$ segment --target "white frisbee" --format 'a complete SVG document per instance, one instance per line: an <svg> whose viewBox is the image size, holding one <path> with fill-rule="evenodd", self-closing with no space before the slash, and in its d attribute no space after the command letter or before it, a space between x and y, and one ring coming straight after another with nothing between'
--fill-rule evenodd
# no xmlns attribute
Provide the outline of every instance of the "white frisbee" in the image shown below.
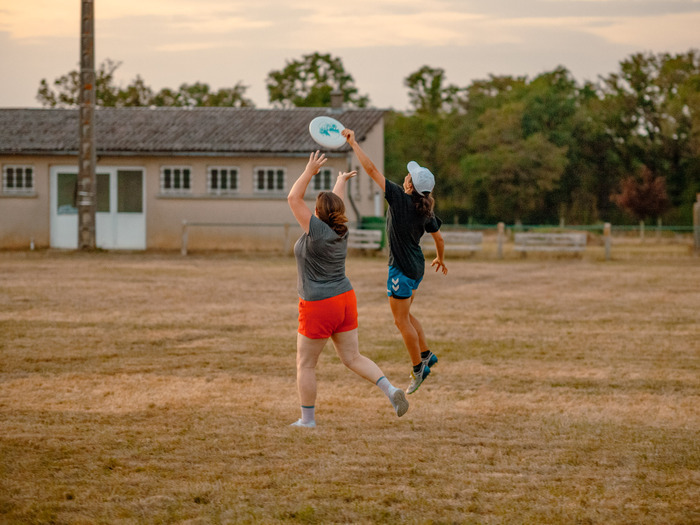
<svg viewBox="0 0 700 525"><path fill-rule="evenodd" d="M333 149L338 148L346 143L346 138L340 133L346 128L337 120L327 116L318 116L311 121L309 125L309 131L312 138L320 145L324 147Z"/></svg>

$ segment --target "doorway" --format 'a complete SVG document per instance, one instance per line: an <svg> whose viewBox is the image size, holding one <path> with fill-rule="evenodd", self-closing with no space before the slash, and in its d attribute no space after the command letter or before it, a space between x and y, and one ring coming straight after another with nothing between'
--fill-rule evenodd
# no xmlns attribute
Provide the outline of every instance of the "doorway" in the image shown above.
<svg viewBox="0 0 700 525"><path fill-rule="evenodd" d="M99 249L125 249L142 250L146 248L145 216L145 172L144 168L118 167L98 167L96 171L96 244ZM51 195L51 246L55 248L78 249L78 210L76 205L78 170L75 166L51 167L50 177Z"/></svg>

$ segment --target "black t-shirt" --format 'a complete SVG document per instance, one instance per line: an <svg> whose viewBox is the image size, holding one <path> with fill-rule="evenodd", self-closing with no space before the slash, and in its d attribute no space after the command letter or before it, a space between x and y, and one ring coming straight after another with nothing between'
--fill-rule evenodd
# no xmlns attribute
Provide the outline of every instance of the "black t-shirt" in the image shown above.
<svg viewBox="0 0 700 525"><path fill-rule="evenodd" d="M419 242L425 232L433 233L438 231L442 223L440 219L433 214L430 218L420 217L415 210L412 198L402 187L386 179L385 184L385 197L389 205L387 220L387 229L390 253L389 254L389 265L399 268L403 274L412 279L419 279L423 277L425 269L425 259Z"/></svg>

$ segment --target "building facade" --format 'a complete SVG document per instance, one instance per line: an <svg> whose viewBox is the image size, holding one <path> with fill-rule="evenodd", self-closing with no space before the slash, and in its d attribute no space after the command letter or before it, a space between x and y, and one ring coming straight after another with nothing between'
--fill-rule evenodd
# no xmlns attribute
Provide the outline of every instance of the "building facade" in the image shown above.
<svg viewBox="0 0 700 525"><path fill-rule="evenodd" d="M286 202L286 194L307 163L310 152L324 149L311 140L307 126L315 116L330 115L352 130L381 171L384 163L384 111L375 109L297 108L284 110L240 108L100 108L95 112L96 174L96 241L99 248L113 250L180 249L186 225L190 249L267 249L281 246L300 232ZM0 193L0 249L44 248L77 249L78 221L76 198L78 170L78 109L0 109L0 163L2 167L2 187ZM359 223L362 217L383 215L383 197L362 171L351 149L346 145L325 152L330 160L312 182L306 196L312 206L317 192L332 189L339 170L359 169L360 173L348 186L347 213L351 223Z"/></svg>

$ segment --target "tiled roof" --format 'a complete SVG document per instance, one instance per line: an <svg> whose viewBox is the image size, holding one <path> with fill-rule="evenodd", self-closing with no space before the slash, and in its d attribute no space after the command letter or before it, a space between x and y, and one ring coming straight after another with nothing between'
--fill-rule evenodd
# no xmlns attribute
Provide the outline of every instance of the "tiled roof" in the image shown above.
<svg viewBox="0 0 700 525"><path fill-rule="evenodd" d="M328 115L338 119L347 127L355 130L358 140L362 139L383 116L385 111L378 109L355 109L305 108L280 109L226 108L98 108L95 112L95 140L98 154L144 154L298 154L321 148L311 138L308 131L309 122L316 116ZM77 109L30 109L0 108L0 154L77 154L79 138ZM350 148L346 145L334 151L347 152Z"/></svg>

